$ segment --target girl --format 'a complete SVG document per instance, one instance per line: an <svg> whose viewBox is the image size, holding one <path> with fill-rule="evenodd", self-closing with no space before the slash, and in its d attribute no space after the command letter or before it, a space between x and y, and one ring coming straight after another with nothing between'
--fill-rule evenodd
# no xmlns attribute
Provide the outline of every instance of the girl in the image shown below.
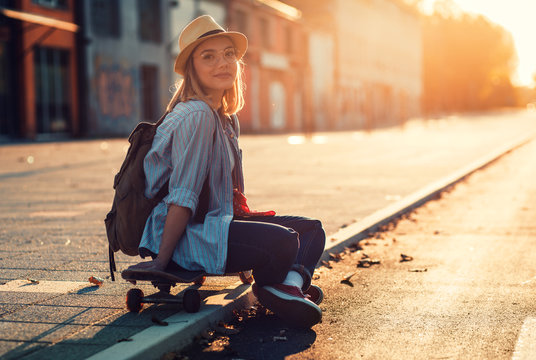
<svg viewBox="0 0 536 360"><path fill-rule="evenodd" d="M321 321L321 310L315 302L321 301L321 289L311 285L311 276L324 248L325 234L320 221L291 216L275 216L275 212L254 212L249 210L244 195L241 151L238 146L239 126L236 114L244 105L241 75L243 56L247 49L247 38L239 32L227 32L209 16L205 15L194 20L183 29L179 38L180 51L173 69L184 77L167 108L168 114L158 129L151 148L145 159L144 166L146 177L145 196L153 198L162 186L169 186L169 194L154 209L147 221L140 246L141 257L151 256L154 260L137 264L132 268L158 270L179 266L188 270L201 270L211 274L233 273L252 269L255 280L253 289L260 302L291 325L308 328Z"/></svg>

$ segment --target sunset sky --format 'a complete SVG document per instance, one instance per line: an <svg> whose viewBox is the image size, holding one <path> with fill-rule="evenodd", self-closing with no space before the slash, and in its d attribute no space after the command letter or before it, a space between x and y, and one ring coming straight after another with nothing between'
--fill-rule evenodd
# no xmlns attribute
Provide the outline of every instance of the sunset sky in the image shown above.
<svg viewBox="0 0 536 360"><path fill-rule="evenodd" d="M524 85L533 86L533 76L536 72L536 1L532 0L453 0L459 5L461 9L467 12L482 14L493 22L498 24L509 31L513 36L519 59L518 71L517 76L513 80L516 85ZM425 0L425 11L431 9L435 0Z"/></svg>

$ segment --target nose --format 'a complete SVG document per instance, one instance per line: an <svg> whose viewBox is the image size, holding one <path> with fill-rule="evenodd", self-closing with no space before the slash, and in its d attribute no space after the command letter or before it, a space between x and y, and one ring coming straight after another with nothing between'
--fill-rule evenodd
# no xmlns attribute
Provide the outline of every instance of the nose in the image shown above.
<svg viewBox="0 0 536 360"><path fill-rule="evenodd" d="M215 65L219 67L220 66L220 62L224 63L223 64L223 65L227 65L228 63L225 59L224 55L222 52L220 55L219 53L216 60L216 64Z"/></svg>

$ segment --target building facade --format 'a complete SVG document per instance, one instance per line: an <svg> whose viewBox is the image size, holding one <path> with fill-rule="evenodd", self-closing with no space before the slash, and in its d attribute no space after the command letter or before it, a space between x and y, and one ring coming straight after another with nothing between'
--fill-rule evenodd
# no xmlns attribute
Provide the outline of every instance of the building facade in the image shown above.
<svg viewBox="0 0 536 360"><path fill-rule="evenodd" d="M312 29L313 36L310 37L311 59L314 104L320 104L319 100L323 99L329 103L315 108L316 120L319 125L334 129L371 128L399 124L411 117L419 116L421 112L422 78L422 42L420 17L417 11L398 0L327 0L323 1L290 0L286 1L302 10L305 24ZM315 61L313 56L322 55L322 48L326 49L323 61ZM331 54L331 59L327 58L326 54Z"/></svg>
<svg viewBox="0 0 536 360"><path fill-rule="evenodd" d="M75 0L29 0L9 1L1 0L0 6L0 136L21 137L31 139L53 137L67 137L80 135L80 127L78 95L79 86L78 79L77 32L79 28L75 23Z"/></svg>
<svg viewBox="0 0 536 360"><path fill-rule="evenodd" d="M243 32L249 39L249 48L245 58L246 107L239 113L243 132L256 133L351 129L395 125L420 114L420 100L422 89L422 54L420 20L418 13L399 0L179 0L0 0L0 137L48 138L86 136L127 136L139 121L157 121L171 98L179 76L173 72L173 63L178 51L178 38L181 28L200 14L209 14L227 29Z"/></svg>
<svg viewBox="0 0 536 360"><path fill-rule="evenodd" d="M173 6L168 1L152 0L121 1L116 0L84 0L83 4L84 24L84 63L85 111L86 135L124 136L129 133L139 121L157 121L169 97L167 91L170 74L169 66L171 55L169 48L169 6Z"/></svg>
<svg viewBox="0 0 536 360"><path fill-rule="evenodd" d="M228 3L227 22L229 30L240 31L248 37L249 45L245 58L246 106L240 113L241 125L245 132L264 132L301 131L309 129L311 125L310 105L311 101L309 60L308 55L308 34L300 21L301 15L299 10L278 1L256 0L235 0Z"/></svg>
<svg viewBox="0 0 536 360"><path fill-rule="evenodd" d="M385 125L392 125L404 122L407 118L420 115L422 84L422 41L419 15L397 0L347 1L338 0L336 16L340 23L337 29L339 42L337 65L339 69L338 80L340 93L339 106L343 114L342 123L343 127L358 125L367 128Z"/></svg>

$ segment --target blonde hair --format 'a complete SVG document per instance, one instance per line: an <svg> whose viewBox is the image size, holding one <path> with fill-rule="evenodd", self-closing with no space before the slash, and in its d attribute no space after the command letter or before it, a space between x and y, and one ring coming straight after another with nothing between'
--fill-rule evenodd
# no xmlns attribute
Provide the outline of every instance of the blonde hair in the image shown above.
<svg viewBox="0 0 536 360"><path fill-rule="evenodd" d="M191 54L186 62L183 79L178 80L175 85L176 90L165 111L171 112L178 103L194 99L205 101L207 104L211 104L210 98L203 90L193 65L193 57ZM245 86L242 79L244 63L239 59L237 66L238 66L236 78L232 87L224 91L220 113L223 115L229 115L234 114L241 110L245 104L244 97L244 92Z"/></svg>

